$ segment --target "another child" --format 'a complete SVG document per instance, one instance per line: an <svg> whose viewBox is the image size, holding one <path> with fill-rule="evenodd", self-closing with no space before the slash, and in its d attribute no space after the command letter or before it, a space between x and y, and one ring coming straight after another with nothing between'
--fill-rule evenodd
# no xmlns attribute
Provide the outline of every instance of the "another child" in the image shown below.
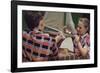
<svg viewBox="0 0 100 73"><path fill-rule="evenodd" d="M76 29L77 31L77 35L74 35L74 39L75 37L74 41L75 55L78 57L89 58L90 42L90 37L89 32L90 28L89 30L90 24L90 20L89 15L85 14L87 15L83 15L83 16L79 18L78 24Z"/></svg>

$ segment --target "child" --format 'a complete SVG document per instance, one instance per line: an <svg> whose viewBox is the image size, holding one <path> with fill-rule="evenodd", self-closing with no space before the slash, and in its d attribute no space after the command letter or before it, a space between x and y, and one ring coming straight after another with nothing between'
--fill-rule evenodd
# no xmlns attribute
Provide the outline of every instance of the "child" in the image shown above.
<svg viewBox="0 0 100 73"><path fill-rule="evenodd" d="M42 13L40 12L34 12L34 13L31 11L27 12L26 10L24 17L27 25L30 31L29 32L23 31L22 38L23 36L23 43L22 41L23 48L22 52L23 58L24 63L26 61L44 61L51 60L50 58L56 59L56 58L58 54L58 47L55 45L57 45L55 39L53 39L53 38L48 35L50 34L45 34L42 32L44 29L45 25L44 21L44 17L43 17L44 15L42 11Z"/></svg>
<svg viewBox="0 0 100 73"><path fill-rule="evenodd" d="M84 15L83 16L79 18L78 24L76 29L77 31L77 35L74 35L74 40L75 54L78 58L79 57L89 58L90 42L89 28L90 26L89 15L88 14Z"/></svg>

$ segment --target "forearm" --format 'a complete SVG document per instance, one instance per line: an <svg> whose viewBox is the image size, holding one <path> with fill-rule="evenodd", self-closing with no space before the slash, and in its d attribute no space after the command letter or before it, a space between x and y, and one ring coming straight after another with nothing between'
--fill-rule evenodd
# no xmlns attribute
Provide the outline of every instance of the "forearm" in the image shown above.
<svg viewBox="0 0 100 73"><path fill-rule="evenodd" d="M78 44L79 51L80 51L82 56L86 56L88 52L88 48L83 48L80 42L76 43Z"/></svg>

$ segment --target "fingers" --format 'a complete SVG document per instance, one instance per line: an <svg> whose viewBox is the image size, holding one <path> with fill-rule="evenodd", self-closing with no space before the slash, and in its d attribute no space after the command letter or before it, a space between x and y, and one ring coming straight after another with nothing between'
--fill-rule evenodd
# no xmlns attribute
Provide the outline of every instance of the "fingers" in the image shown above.
<svg viewBox="0 0 100 73"><path fill-rule="evenodd" d="M77 43L78 43L80 38L79 37L78 35L74 35L75 41Z"/></svg>
<svg viewBox="0 0 100 73"><path fill-rule="evenodd" d="M62 31L60 31L58 36L60 36L63 40L65 37Z"/></svg>

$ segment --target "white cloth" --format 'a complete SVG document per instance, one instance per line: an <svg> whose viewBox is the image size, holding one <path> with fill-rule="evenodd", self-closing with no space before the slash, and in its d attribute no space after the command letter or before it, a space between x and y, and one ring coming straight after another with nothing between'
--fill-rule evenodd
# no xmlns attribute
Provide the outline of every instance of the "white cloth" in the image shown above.
<svg viewBox="0 0 100 73"><path fill-rule="evenodd" d="M73 44L72 39L73 38L67 37L69 38L65 38L65 39L62 43L60 47L61 48L65 48L69 50L70 51L74 52Z"/></svg>

